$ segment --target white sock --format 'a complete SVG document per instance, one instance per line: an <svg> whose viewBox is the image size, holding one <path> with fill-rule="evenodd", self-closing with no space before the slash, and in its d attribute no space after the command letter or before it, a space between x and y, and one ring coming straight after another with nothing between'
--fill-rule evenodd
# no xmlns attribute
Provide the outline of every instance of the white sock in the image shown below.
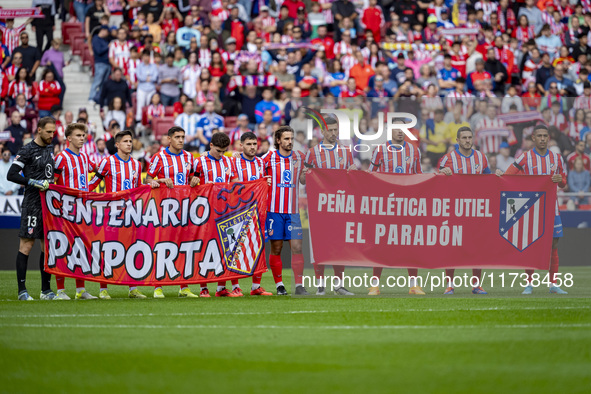
<svg viewBox="0 0 591 394"><path fill-rule="evenodd" d="M133 286L129 286L129 291L132 291L137 289L137 287Z"/></svg>
<svg viewBox="0 0 591 394"><path fill-rule="evenodd" d="M276 282L276 287L283 286L284 286L283 282L282 281L277 283Z"/></svg>
<svg viewBox="0 0 591 394"><path fill-rule="evenodd" d="M235 286L233 283L232 288L232 290L234 290L238 288L238 289L240 288L239 284L235 284Z"/></svg>
<svg viewBox="0 0 591 394"><path fill-rule="evenodd" d="M85 287L77 287L76 290L77 294L78 293L85 291Z"/></svg>
<svg viewBox="0 0 591 394"><path fill-rule="evenodd" d="M415 287L416 285L416 278L414 277L409 277L409 287Z"/></svg>
<svg viewBox="0 0 591 394"><path fill-rule="evenodd" d="M253 283L251 287L251 291L252 289L253 291L258 289L259 287L260 289L260 284L257 284Z"/></svg>
<svg viewBox="0 0 591 394"><path fill-rule="evenodd" d="M224 288L225 290L225 286L219 286L218 284L217 289L218 292L223 290Z"/></svg>

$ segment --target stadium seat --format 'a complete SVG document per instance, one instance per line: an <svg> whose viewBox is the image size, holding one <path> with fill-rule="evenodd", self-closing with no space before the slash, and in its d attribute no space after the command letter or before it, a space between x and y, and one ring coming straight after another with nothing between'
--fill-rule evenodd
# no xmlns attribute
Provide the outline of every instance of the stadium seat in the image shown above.
<svg viewBox="0 0 591 394"><path fill-rule="evenodd" d="M75 33L71 35L72 43L71 50L72 48L72 55L75 56L82 56L83 51L85 46L86 46L84 33Z"/></svg>
<svg viewBox="0 0 591 394"><path fill-rule="evenodd" d="M144 126L148 125L147 110L149 108L144 106L142 109L142 113L141 122Z"/></svg>
<svg viewBox="0 0 591 394"><path fill-rule="evenodd" d="M233 116L231 117L229 116L224 118L224 125L225 129L231 129L236 127L237 123L237 117Z"/></svg>
<svg viewBox="0 0 591 394"><path fill-rule="evenodd" d="M174 117L170 116L171 117L156 118L153 120L152 125L153 134L156 139L159 140L161 136L166 134L171 127L174 126Z"/></svg>
<svg viewBox="0 0 591 394"><path fill-rule="evenodd" d="M90 50L88 46L84 46L84 47L82 55L82 65L85 66L93 67L94 63L94 57L90 54Z"/></svg>
<svg viewBox="0 0 591 394"><path fill-rule="evenodd" d="M71 40L71 34L74 33L82 32L82 24L77 22L63 22L62 25L62 33L63 43L67 45L71 45L72 41Z"/></svg>
<svg viewBox="0 0 591 394"><path fill-rule="evenodd" d="M174 112L174 106L166 106L165 109L165 116L173 116Z"/></svg>

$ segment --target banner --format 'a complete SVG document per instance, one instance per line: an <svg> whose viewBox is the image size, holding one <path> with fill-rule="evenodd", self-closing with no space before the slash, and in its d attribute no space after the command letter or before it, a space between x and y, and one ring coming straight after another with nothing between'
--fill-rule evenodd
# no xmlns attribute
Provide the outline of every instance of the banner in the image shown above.
<svg viewBox="0 0 591 394"><path fill-rule="evenodd" d="M402 175L357 171L313 169L307 176L308 211L314 261L320 264L416 268L527 268L547 270L549 266L556 202L556 186L548 176L442 175Z"/></svg>
<svg viewBox="0 0 591 394"><path fill-rule="evenodd" d="M0 195L0 229L16 229L20 228L21 216L21 208L23 199L23 195L14 195L8 196L4 195Z"/></svg>
<svg viewBox="0 0 591 394"><path fill-rule="evenodd" d="M0 9L0 19L5 19L26 18L44 18L44 16L41 12L41 8L23 8L21 9Z"/></svg>
<svg viewBox="0 0 591 394"><path fill-rule="evenodd" d="M45 235L45 270L50 273L89 280L124 285L160 286L212 282L241 278L266 271L264 251L264 225L266 218L268 187L265 179L242 183L216 183L196 187L180 186L170 189L163 185L157 189L152 189L147 184L135 189L114 193L90 193L53 185L42 195L43 219Z"/></svg>
<svg viewBox="0 0 591 394"><path fill-rule="evenodd" d="M444 28L440 30L441 34L449 36L449 35L454 36L479 35L479 29L477 28Z"/></svg>
<svg viewBox="0 0 591 394"><path fill-rule="evenodd" d="M526 111L524 112L510 113L502 114L498 114L497 118L504 121L508 125L512 124L529 122L534 121L545 121L539 111Z"/></svg>

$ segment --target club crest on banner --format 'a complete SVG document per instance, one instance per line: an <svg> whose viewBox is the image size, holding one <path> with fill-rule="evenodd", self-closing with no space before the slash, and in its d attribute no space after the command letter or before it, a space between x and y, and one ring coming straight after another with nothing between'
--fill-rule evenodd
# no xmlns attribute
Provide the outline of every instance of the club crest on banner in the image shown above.
<svg viewBox="0 0 591 394"><path fill-rule="evenodd" d="M258 260L263 248L264 244L257 207L256 203L237 212L233 212L216 220L217 229L221 243L226 267L229 271L245 275L251 275L254 273Z"/></svg>
<svg viewBox="0 0 591 394"><path fill-rule="evenodd" d="M537 240L544 234L545 224L545 210L546 192L534 192L505 191L501 192L499 222L499 231L501 236L508 242L521 252L523 251Z"/></svg>

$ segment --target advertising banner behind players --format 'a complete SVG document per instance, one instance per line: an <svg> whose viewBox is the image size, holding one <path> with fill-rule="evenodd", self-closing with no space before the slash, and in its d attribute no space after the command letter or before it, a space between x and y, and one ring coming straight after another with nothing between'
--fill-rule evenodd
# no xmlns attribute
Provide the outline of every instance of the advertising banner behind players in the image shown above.
<svg viewBox="0 0 591 394"><path fill-rule="evenodd" d="M264 226L266 214L268 186L265 179L242 183L218 183L195 187L183 186L172 189L164 188L152 189L148 186L115 193L95 194L53 185L42 196L44 227L46 241L45 268L48 273L116 284L160 286L164 285L202 283L239 278L266 271L264 251Z"/></svg>
<svg viewBox="0 0 591 394"><path fill-rule="evenodd" d="M315 261L320 264L340 264L354 266L430 268L519 268L548 269L553 233L556 199L556 186L548 176L519 176L467 175L446 177L439 175L401 175L355 171L313 169L307 176L309 219Z"/></svg>

